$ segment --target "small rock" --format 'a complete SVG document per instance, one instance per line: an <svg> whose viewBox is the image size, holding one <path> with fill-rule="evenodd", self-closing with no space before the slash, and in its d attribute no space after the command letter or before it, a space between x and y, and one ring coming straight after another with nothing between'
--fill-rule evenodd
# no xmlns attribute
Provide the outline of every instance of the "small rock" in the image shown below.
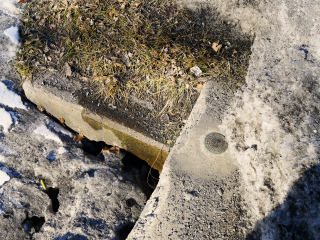
<svg viewBox="0 0 320 240"><path fill-rule="evenodd" d="M72 75L72 71L70 66L67 62L64 67L65 73L66 76L69 77Z"/></svg>
<svg viewBox="0 0 320 240"><path fill-rule="evenodd" d="M165 114L161 117L161 121L165 123L168 123L170 120L168 115L166 114Z"/></svg>
<svg viewBox="0 0 320 240"><path fill-rule="evenodd" d="M191 73L192 73L197 77L201 76L202 75L202 71L201 70L198 66L195 66L190 69Z"/></svg>
<svg viewBox="0 0 320 240"><path fill-rule="evenodd" d="M131 67L131 63L130 59L129 54L125 52L123 55L123 59L127 67Z"/></svg>

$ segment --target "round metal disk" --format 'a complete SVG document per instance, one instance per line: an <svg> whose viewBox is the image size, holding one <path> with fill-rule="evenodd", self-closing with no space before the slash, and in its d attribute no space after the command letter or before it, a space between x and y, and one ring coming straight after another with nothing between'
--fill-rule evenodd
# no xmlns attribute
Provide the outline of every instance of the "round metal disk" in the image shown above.
<svg viewBox="0 0 320 240"><path fill-rule="evenodd" d="M205 138L205 147L211 152L215 154L219 154L224 152L228 148L228 144L225 140L225 136L219 133L215 132L208 134Z"/></svg>

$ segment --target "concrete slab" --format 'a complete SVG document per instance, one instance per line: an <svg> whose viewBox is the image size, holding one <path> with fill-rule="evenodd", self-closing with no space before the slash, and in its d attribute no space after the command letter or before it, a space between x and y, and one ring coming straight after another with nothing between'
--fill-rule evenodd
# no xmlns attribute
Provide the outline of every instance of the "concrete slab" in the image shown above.
<svg viewBox="0 0 320 240"><path fill-rule="evenodd" d="M82 87L80 83L75 81L73 82L56 72L52 72L48 71L33 81L26 80L23 84L23 88L27 98L37 105L44 107L46 111L58 119L63 119L66 125L75 131L81 133L89 139L96 141L103 141L110 145L119 147L132 153L145 161L154 168L161 171L164 162L169 152L169 148L167 145L155 140L149 136L142 133L133 126L128 127L129 119L127 123L123 115L124 121L120 122L120 118L109 118L107 113L100 112L96 112L92 109L82 105L76 96L76 92Z"/></svg>
<svg viewBox="0 0 320 240"><path fill-rule="evenodd" d="M230 239L242 239L237 227L240 223L240 212L238 207L239 193L239 177L237 161L231 158L227 150L220 154L214 154L205 147L205 137L212 132L220 132L221 117L233 96L234 92L223 83L219 84L213 80L205 84L204 88L191 114L185 127L172 150L166 162L157 187L142 213L128 239L203 239L209 237L213 239L225 238Z"/></svg>

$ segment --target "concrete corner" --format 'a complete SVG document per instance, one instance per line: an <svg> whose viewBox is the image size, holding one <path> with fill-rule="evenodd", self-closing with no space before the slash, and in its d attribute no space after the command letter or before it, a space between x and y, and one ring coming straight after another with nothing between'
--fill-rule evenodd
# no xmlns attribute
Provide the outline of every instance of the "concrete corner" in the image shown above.
<svg viewBox="0 0 320 240"><path fill-rule="evenodd" d="M138 221L128 239L203 239L210 236L213 240L223 236L229 239L240 239L242 234L237 231L237 226L240 221L240 214L236 204L239 197L239 178L237 162L229 157L228 148L224 153L214 154L205 147L205 139L208 134L214 132L220 132L221 116L232 98L233 94L225 85L210 81L205 86L191 114L185 127L169 155L162 172L158 186L148 202Z"/></svg>

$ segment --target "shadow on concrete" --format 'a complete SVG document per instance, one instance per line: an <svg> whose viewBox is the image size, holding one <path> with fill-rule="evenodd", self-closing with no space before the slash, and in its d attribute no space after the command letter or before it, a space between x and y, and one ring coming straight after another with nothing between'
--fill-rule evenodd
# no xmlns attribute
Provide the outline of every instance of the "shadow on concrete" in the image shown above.
<svg viewBox="0 0 320 240"><path fill-rule="evenodd" d="M305 171L302 177L294 183L288 194L285 202L274 209L274 211L262 220L256 224L254 229L246 238L246 240L267 239L292 239L296 240L301 239L305 240L320 239L320 164Z"/></svg>

